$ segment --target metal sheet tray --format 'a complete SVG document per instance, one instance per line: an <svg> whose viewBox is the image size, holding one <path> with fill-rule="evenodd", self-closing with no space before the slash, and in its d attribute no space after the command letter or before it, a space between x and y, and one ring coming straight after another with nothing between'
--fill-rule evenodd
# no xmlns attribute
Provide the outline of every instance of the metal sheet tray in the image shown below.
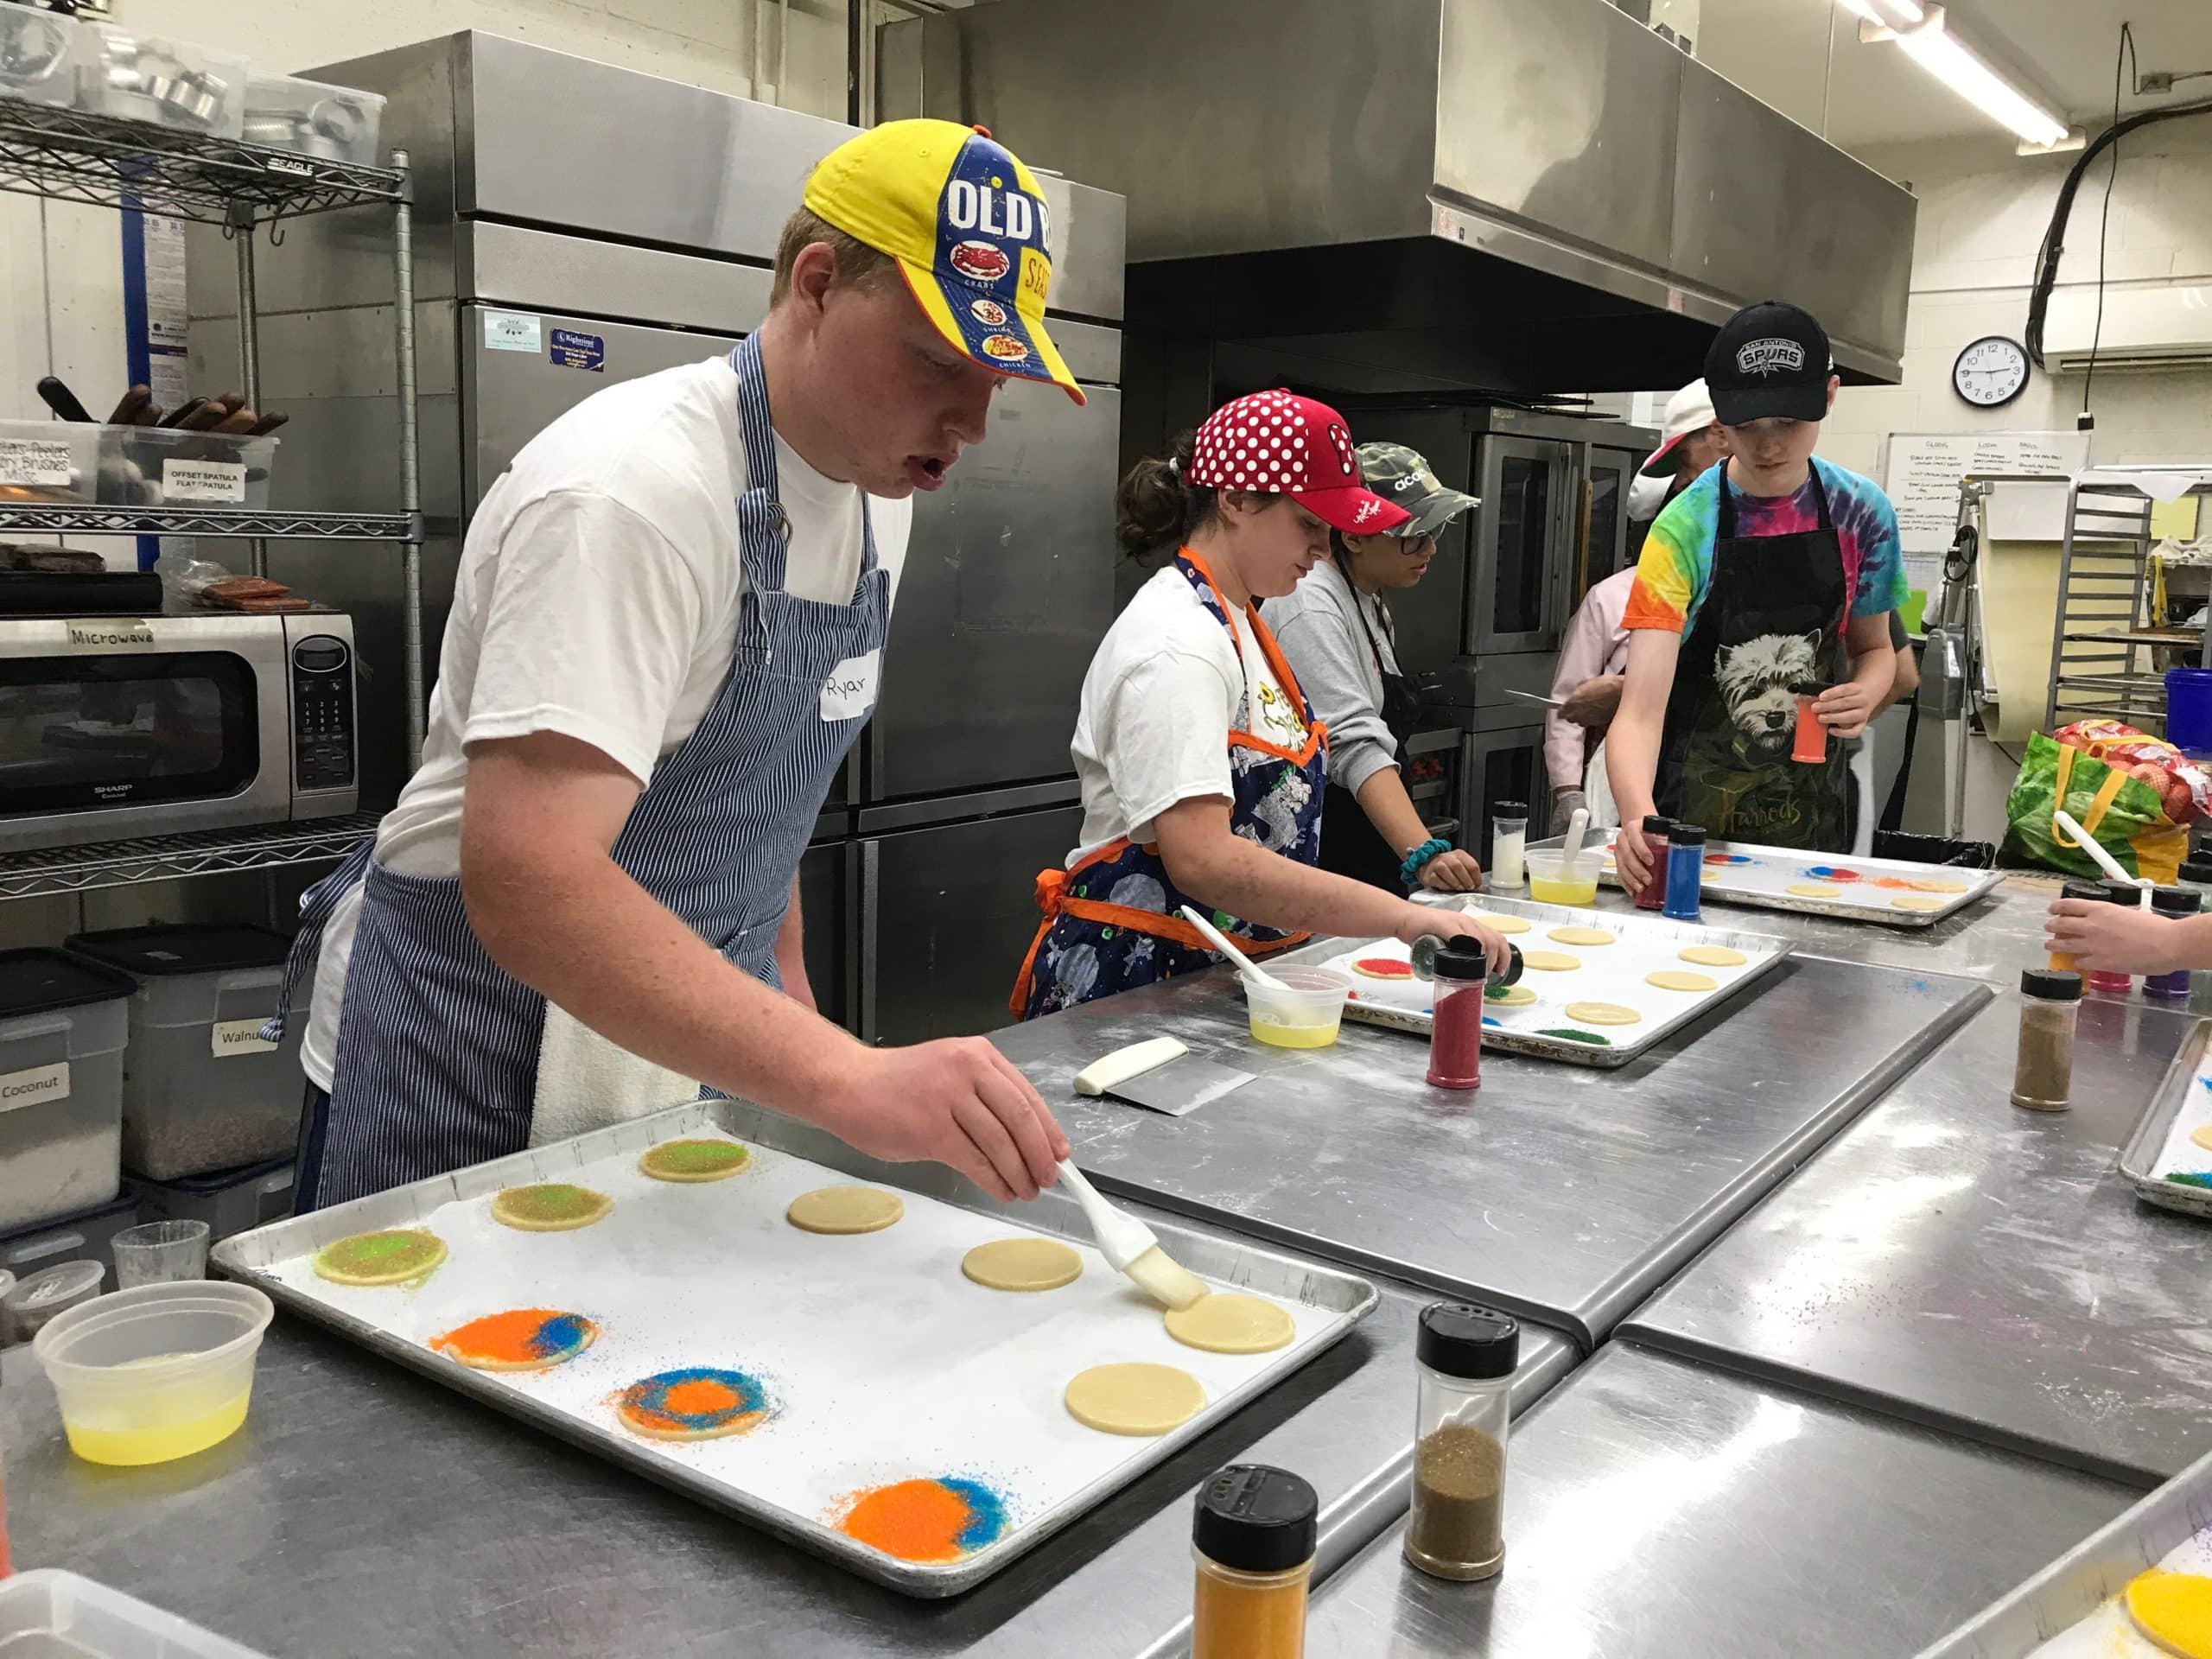
<svg viewBox="0 0 2212 1659"><path fill-rule="evenodd" d="M2200 1020L2183 1042L2138 1123L2121 1149L2120 1168L2142 1199L2167 1210L2212 1220L2212 1191L2164 1179L2164 1151L2180 1117L2186 1109L2200 1121L2212 1122L2212 1088L2200 1087L2198 1079L2208 1072L2207 1040L2212 1039L2212 1020ZM2212 1168L2212 1156L2201 1161Z"/></svg>
<svg viewBox="0 0 2212 1659"><path fill-rule="evenodd" d="M482 1198L509 1185L575 1179L580 1168L686 1134L719 1130L753 1145L988 1219L992 1236L1022 1230L1064 1238L1085 1251L1085 1281L1122 1287L1130 1307L1149 1307L1090 1250L1090 1232L1075 1201L1052 1192L1030 1205L999 1205L938 1165L878 1163L820 1130L742 1102L707 1100L280 1223L219 1243L212 1257L220 1272L259 1287L285 1308L454 1389L907 1594L935 1598L961 1592L997 1572L1333 1344L1379 1300L1370 1281L1234 1241L1164 1226L1157 1230L1168 1253L1202 1277L1313 1309L1314 1330L1272 1354L1239 1361L1233 1385L1212 1384L1206 1408L1165 1436L1126 1441L1126 1456L1024 1516L994 1545L951 1563L911 1563L876 1552L810 1514L769 1499L681 1456L701 1448L639 1440L618 1427L612 1413L537 1396L522 1378L469 1370L431 1351L423 1342L335 1304L349 1296L299 1271L306 1258L328 1243L362 1231L423 1224L445 1205ZM887 1293L898 1304L874 1334L877 1347L913 1297L913 1281L900 1277L879 1288L860 1284L852 1292L859 1306ZM871 1389L873 1398L927 1398L927 1361L899 1349L904 1390ZM972 1421L982 1453L996 1448L991 1413L978 1408L957 1418L963 1429ZM639 1274L640 1295L681 1296L686 1281ZM995 1363L1012 1369L1027 1358L1019 1343L994 1332ZM784 1198L750 1236L772 1249ZM620 1273L633 1258L594 1259L594 1272ZM761 1334L748 1356L775 1359L772 1334ZM1196 1372L1221 1357L1176 1350ZM566 1235L516 1234L515 1238L589 1238L592 1230ZM842 1344L850 1324L839 1320L826 1339ZM823 1272L860 1280L862 1270L830 1267ZM904 1229L930 1213L910 1205ZM1053 1376L1065 1381L1065 1361L1052 1357ZM459 1249L440 1272L449 1274L463 1256ZM714 1188L672 1187L671 1192L705 1192ZM942 1262L957 1276L957 1253ZM1101 1357L1149 1357L1122 1351Z"/></svg>
<svg viewBox="0 0 2212 1659"><path fill-rule="evenodd" d="M1713 866L1701 887L1704 899L1732 904L1910 930L1930 927L1982 897L2005 878L2009 872L1936 865L1919 861L1830 855L1751 843L1711 841L1706 854L1737 855L1759 861L1745 874L1732 875L1730 866ZM1847 884L1840 899L1810 899L1788 893L1786 887L1810 881L1805 872L1812 865L1853 870L1866 877L1958 880L1967 885L1964 893L1940 895L1948 901L1938 910L1899 910L1888 903L1854 902L1853 895L1866 883ZM1619 875L1608 859L1601 872L1601 881L1618 887ZM1533 845L1530 850L1548 850L1561 845L1561 837Z"/></svg>
<svg viewBox="0 0 2212 1659"><path fill-rule="evenodd" d="M1532 922L1531 934L1514 938L1525 949L1548 927L1573 925L1599 927L1621 936L1621 944L1596 949L1624 953L1647 941L1654 950L1638 952L1634 960L1680 967L1675 953L1688 945L1707 944L1736 949L1751 959L1734 973L1714 991L1694 994L1660 993L1671 1005L1664 1017L1630 1027L1605 1027L1611 1044L1602 1048L1535 1032L1485 1024L1484 1047L1600 1069L1625 1066L1690 1023L1738 998L1781 966L1792 950L1790 941L1777 936L1663 918L1650 912L1598 912L1482 893L1448 900L1427 900L1433 906L1522 916ZM1357 998L1346 1003L1347 1020L1427 1036L1433 1027L1430 1012ZM1395 940L1331 938L1300 948L1272 960L1319 965L1353 952L1398 945ZM1547 981L1557 976L1530 970L1526 982Z"/></svg>
<svg viewBox="0 0 2212 1659"><path fill-rule="evenodd" d="M2097 1613L2103 1603L2195 1535L2212 1527L2212 1454L2193 1463L2063 1555L1916 1656L1917 1659L2024 1659ZM2102 1658L2114 1650L2111 1640L2083 1640L2078 1651ZM2145 1642L2137 1651L2155 1651Z"/></svg>

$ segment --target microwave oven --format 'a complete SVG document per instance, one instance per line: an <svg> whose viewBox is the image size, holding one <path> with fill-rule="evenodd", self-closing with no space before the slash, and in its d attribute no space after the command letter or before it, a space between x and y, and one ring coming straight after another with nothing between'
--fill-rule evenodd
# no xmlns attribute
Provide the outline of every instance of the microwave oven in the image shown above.
<svg viewBox="0 0 2212 1659"><path fill-rule="evenodd" d="M335 612L252 615L209 613L172 615L0 619L0 853L344 815L358 807L358 751L353 620Z"/></svg>

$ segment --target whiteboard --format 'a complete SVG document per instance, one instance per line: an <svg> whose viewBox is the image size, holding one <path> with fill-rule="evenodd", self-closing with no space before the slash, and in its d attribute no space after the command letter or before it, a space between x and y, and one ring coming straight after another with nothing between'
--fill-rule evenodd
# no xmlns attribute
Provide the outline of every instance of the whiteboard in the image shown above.
<svg viewBox="0 0 2212 1659"><path fill-rule="evenodd" d="M1948 549L1956 529L1961 484L1967 474L2029 473L2074 474L2088 467L2090 432L1990 432L1976 434L1893 434L1889 437L1885 486L1898 517L1903 550L1906 555L1938 556ZM1999 485L1988 502L1988 529L1991 540L2058 542L2063 537L2069 486L2063 483Z"/></svg>

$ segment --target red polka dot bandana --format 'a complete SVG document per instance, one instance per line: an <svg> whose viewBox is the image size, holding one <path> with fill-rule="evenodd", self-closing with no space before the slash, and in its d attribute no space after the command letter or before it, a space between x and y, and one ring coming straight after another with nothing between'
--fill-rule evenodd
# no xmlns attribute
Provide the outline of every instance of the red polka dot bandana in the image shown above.
<svg viewBox="0 0 2212 1659"><path fill-rule="evenodd" d="M1274 390L1237 398L1214 412L1195 435L1192 459L1184 476L1190 484L1287 495L1338 530L1355 534L1377 534L1405 524L1408 513L1363 487L1351 434L1342 416L1325 404Z"/></svg>

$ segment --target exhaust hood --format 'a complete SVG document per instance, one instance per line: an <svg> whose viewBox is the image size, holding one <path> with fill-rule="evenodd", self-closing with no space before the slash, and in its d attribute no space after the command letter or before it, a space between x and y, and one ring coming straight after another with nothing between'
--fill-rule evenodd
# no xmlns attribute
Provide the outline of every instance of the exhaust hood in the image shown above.
<svg viewBox="0 0 2212 1659"><path fill-rule="evenodd" d="M1130 328L1211 343L1214 353L1298 365L1304 378L1357 392L1446 394L1477 386L1527 391L1637 390L1675 385L1696 375L1713 327L1742 303L1789 298L1823 318L1847 381L1899 379L1916 209L1912 196L1599 0L1002 0L888 26L881 33L879 115L927 114L985 124L1028 161L1127 196Z"/></svg>

